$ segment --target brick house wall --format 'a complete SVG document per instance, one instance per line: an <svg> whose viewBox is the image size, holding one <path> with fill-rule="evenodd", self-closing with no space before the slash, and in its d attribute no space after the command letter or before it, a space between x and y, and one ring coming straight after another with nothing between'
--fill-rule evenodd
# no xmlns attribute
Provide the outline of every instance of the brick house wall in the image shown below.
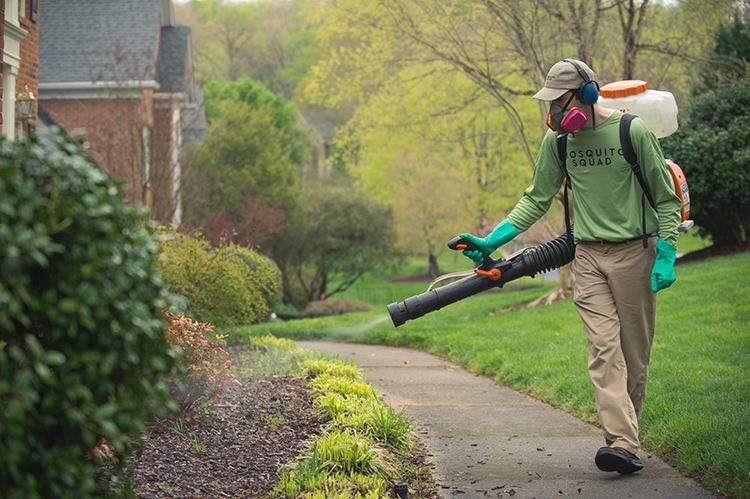
<svg viewBox="0 0 750 499"><path fill-rule="evenodd" d="M173 125L176 109L180 104L173 99L167 98L155 99L154 113L153 146L152 155L154 167L151 175L152 205L156 220L171 220L174 208L172 191L174 187L172 160L176 145L173 140Z"/></svg>
<svg viewBox="0 0 750 499"><path fill-rule="evenodd" d="M138 98L117 98L116 93L105 99L45 99L43 105L44 111L57 124L74 136L84 138L91 146L89 151L96 162L104 166L114 177L123 182L123 194L127 203L150 205L150 194L145 178L152 165L144 163L148 155L144 155L143 147L151 147L149 136L154 125L153 102L153 90L140 90ZM144 138L144 127L150 128Z"/></svg>

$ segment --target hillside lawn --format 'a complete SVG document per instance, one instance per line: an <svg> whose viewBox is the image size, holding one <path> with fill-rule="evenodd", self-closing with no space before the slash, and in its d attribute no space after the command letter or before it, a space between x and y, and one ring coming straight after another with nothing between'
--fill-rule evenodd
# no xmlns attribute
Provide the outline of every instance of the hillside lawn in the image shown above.
<svg viewBox="0 0 750 499"><path fill-rule="evenodd" d="M683 472L702 479L706 487L721 495L750 497L750 252L677 266L678 282L657 296L657 322L646 402L640 423L644 447L661 455ZM577 313L571 301L489 317L491 311L530 301L549 290L553 283L539 285L537 280L523 279L510 284L509 289L491 291L469 298L395 329L382 305L424 290L425 282L394 282L393 297L371 296L377 311L324 318L264 324L236 329L229 338L272 334L293 339L323 338L333 340L408 346L432 352L563 409L593 424L598 422L593 391L587 375L587 342ZM370 286L378 284L372 277Z"/></svg>

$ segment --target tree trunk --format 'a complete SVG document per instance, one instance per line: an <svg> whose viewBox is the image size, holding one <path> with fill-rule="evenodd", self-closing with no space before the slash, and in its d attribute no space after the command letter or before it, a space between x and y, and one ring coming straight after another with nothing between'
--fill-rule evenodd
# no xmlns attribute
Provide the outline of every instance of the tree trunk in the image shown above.
<svg viewBox="0 0 750 499"><path fill-rule="evenodd" d="M320 300L325 300L327 297L327 291L328 279L326 274L321 275L321 280L320 285L318 289L318 295L317 299Z"/></svg>
<svg viewBox="0 0 750 499"><path fill-rule="evenodd" d="M434 279L438 276L440 272L436 255L435 255L431 246L428 249L428 274L430 279Z"/></svg>

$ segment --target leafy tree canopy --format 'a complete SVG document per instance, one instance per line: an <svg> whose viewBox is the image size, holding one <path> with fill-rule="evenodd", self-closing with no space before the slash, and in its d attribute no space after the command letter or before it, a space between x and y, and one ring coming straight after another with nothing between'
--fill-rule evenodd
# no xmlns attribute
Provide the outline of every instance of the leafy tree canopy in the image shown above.
<svg viewBox="0 0 750 499"><path fill-rule="evenodd" d="M692 217L703 231L711 235L717 244L747 244L750 227L746 214L750 211L750 177L746 171L750 162L750 74L736 80L722 83L693 99L683 112L679 131L663 141L665 151L679 162L686 172L690 188Z"/></svg>

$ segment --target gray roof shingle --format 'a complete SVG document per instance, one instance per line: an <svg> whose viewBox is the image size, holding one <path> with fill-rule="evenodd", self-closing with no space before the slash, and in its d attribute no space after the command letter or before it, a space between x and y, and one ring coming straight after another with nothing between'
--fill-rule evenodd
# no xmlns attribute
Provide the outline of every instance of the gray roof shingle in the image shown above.
<svg viewBox="0 0 750 499"><path fill-rule="evenodd" d="M156 54L159 32L161 28L162 2L158 0L45 0L40 27L40 83L152 80L156 78Z"/></svg>
<svg viewBox="0 0 750 499"><path fill-rule="evenodd" d="M160 92L179 92L186 91L188 87L189 69L188 65L190 36L190 27L182 25L161 27L161 36L157 67L158 80L160 84Z"/></svg>

